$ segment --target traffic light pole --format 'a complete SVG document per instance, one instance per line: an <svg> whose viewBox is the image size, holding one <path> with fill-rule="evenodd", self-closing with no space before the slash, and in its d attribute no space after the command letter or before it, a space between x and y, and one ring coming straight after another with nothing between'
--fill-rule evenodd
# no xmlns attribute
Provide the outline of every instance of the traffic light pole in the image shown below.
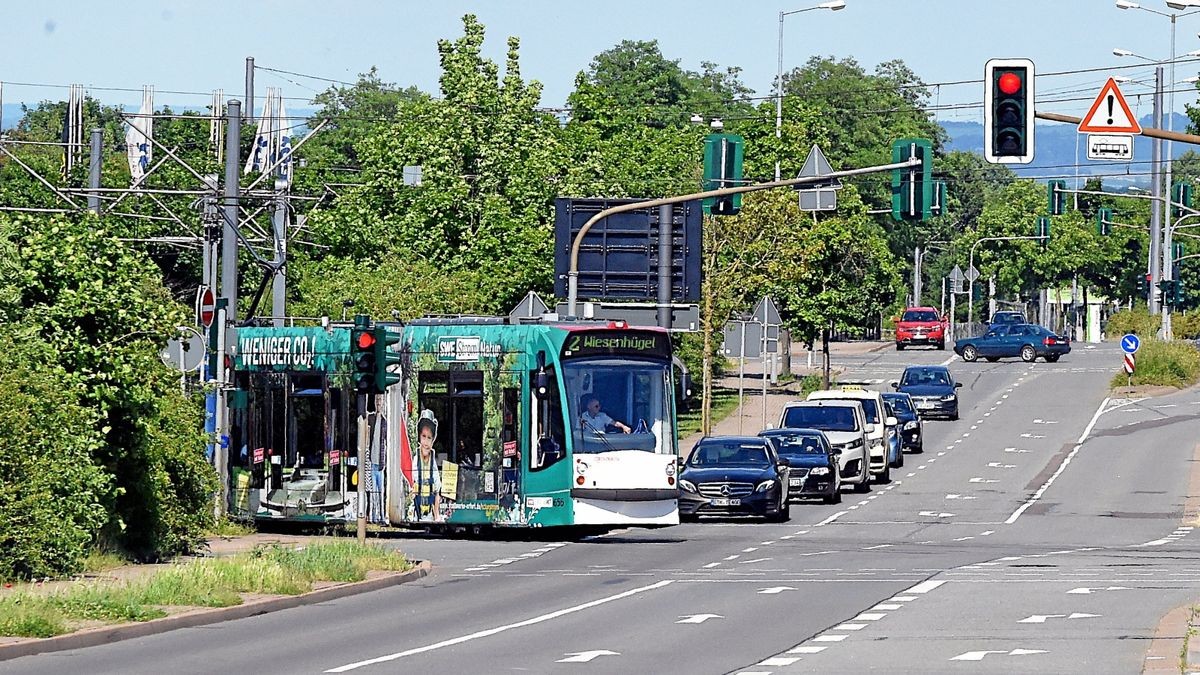
<svg viewBox="0 0 1200 675"><path fill-rule="evenodd" d="M365 544L367 517L367 499L366 486L367 452L370 439L370 429L366 411L368 394L360 393L357 397L357 454L355 474L357 478L357 539L360 544Z"/></svg>
<svg viewBox="0 0 1200 675"><path fill-rule="evenodd" d="M567 317L577 317L578 285L578 258L583 238L596 223L609 216L621 213L687 202L696 199L716 198L783 187L789 187L817 183L824 183L832 179L903 169L922 165L922 161L916 158L889 164L835 172L821 176L805 177L707 191L618 205L596 213L580 228L571 246L568 284Z"/></svg>

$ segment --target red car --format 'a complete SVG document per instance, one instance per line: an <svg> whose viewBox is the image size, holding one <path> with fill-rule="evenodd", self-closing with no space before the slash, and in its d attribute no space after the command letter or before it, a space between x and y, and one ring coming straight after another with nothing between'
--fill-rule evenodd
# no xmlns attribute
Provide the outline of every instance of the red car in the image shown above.
<svg viewBox="0 0 1200 675"><path fill-rule="evenodd" d="M947 327L937 309L932 307L910 307L905 309L903 313L896 322L896 349L899 351L910 345L934 345L940 350L944 350Z"/></svg>

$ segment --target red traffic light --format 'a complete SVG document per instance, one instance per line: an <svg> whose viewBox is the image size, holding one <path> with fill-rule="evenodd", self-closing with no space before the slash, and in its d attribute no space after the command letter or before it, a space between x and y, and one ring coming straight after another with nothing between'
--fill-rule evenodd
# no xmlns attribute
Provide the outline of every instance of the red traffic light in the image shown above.
<svg viewBox="0 0 1200 675"><path fill-rule="evenodd" d="M358 334L357 339L357 347L362 350L370 349L376 344L376 339L373 333L369 331L363 331Z"/></svg>
<svg viewBox="0 0 1200 675"><path fill-rule="evenodd" d="M1022 78L1011 72L1006 72L1000 76L997 83L1000 91L1007 95L1013 95L1020 91L1022 84Z"/></svg>

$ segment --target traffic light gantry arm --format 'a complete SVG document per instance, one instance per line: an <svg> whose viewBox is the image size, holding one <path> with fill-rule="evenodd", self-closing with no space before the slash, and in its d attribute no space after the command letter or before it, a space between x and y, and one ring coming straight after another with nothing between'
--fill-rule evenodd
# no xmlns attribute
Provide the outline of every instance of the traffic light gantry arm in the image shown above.
<svg viewBox="0 0 1200 675"><path fill-rule="evenodd" d="M580 228L571 246L568 276L568 317L576 316L578 292L578 259L583 238L595 223L611 215L649 208L686 202L691 200L726 196L783 187L790 187L814 183L823 183L833 179L908 168L923 165L922 159L914 158L905 161L882 165L833 172L825 175L805 177L726 188L618 205L596 213Z"/></svg>
<svg viewBox="0 0 1200 675"><path fill-rule="evenodd" d="M1149 137L1186 143L1200 145L1200 135L1191 134L1161 129L1143 128L1141 135ZM1081 123L1082 119L1078 117L1046 112L1035 112L1035 117L1039 119L1068 123L1077 125Z"/></svg>

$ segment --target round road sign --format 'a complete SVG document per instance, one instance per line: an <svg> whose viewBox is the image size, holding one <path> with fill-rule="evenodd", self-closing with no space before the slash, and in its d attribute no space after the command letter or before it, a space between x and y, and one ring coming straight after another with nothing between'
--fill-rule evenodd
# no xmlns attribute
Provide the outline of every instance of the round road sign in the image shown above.
<svg viewBox="0 0 1200 675"><path fill-rule="evenodd" d="M211 289L202 285L198 290L197 297L197 315L198 323L207 328L211 327L215 314L215 298Z"/></svg>

